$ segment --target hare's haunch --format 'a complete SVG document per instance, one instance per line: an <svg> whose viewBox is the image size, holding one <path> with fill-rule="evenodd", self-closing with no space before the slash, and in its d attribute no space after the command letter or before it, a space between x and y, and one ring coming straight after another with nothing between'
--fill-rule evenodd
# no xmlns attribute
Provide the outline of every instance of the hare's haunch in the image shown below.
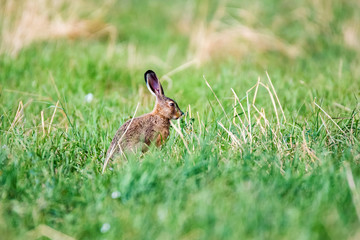
<svg viewBox="0 0 360 240"><path fill-rule="evenodd" d="M152 70L148 70L144 75L146 84L149 90L156 98L155 106L153 111L147 114L129 120L122 125L116 133L111 143L106 155L106 160L109 160L113 156L121 152L134 151L140 150L144 152L153 142L158 147L163 144L169 135L170 119L179 119L184 114L180 109L175 101L165 96L163 89L156 75ZM104 170L106 166L104 163Z"/></svg>

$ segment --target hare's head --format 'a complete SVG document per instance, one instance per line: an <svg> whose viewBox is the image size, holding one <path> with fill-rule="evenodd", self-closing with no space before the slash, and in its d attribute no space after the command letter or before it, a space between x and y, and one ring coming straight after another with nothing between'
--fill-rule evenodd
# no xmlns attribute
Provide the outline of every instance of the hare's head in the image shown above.
<svg viewBox="0 0 360 240"><path fill-rule="evenodd" d="M149 90L152 94L156 96L156 102L154 112L156 114L158 114L168 119L176 119L180 118L184 114L180 109L177 103L173 100L165 96L164 93L163 89L156 75L152 70L148 70L144 75L146 84Z"/></svg>

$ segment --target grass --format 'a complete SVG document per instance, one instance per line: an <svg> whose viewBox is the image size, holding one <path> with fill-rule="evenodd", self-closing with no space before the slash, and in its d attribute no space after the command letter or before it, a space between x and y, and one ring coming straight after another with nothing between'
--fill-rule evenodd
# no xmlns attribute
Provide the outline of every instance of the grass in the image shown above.
<svg viewBox="0 0 360 240"><path fill-rule="evenodd" d="M359 239L360 204L359 89L359 53L356 23L360 13L357 1L347 0L340 5L335 1L303 1L291 6L285 1L223 2L219 4L214 1L176 2L166 5L159 1L138 1L117 3L108 0L100 20L117 31L116 42L106 37L54 38L27 43L14 55L4 51L0 58L0 234L6 239L29 239L42 235L52 239L221 239ZM151 111L155 101L143 82L143 72L152 68L162 79L165 93L176 100L182 110L187 112L186 118L174 123L168 142L160 149L153 148L143 156L130 156L127 162L117 162L111 171L101 174L104 155L116 131L133 113L139 102L138 115ZM75 19L93 20L87 7ZM90 92L95 97L90 103L84 99ZM299 49L295 56L287 54L290 49ZM271 46L264 43L270 39L274 41ZM225 32L225 42L218 42ZM2 34L9 29L2 26Z"/></svg>

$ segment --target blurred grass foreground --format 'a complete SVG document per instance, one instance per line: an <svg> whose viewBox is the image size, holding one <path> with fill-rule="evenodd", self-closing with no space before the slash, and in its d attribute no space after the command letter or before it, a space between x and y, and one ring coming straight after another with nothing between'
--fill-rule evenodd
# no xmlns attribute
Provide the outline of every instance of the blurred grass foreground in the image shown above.
<svg viewBox="0 0 360 240"><path fill-rule="evenodd" d="M293 2L279 0L229 1L136 1L2 0L0 6L0 239L360 239L360 127L359 123L360 71L360 4L359 0L304 0ZM143 82L143 72L152 68L159 76L167 96L174 98L187 116L174 122L167 144L160 149L152 148L144 155L133 155L126 161L119 160L112 165L112 170L101 175L105 152L118 127L131 117L139 102L138 116L151 110L155 101Z"/></svg>

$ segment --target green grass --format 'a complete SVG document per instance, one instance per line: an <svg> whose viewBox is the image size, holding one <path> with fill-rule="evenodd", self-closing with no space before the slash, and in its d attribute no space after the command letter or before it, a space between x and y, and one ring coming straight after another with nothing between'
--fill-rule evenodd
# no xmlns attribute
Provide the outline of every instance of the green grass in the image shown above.
<svg viewBox="0 0 360 240"><path fill-rule="evenodd" d="M132 116L138 101L140 105L137 115L152 111L154 100L144 84L143 73L150 68L162 76L191 59L192 53L188 36L176 27L182 16L182 0L167 6L161 1L140 1L113 4L103 19L120 29L112 54L107 55L108 43L107 39L89 40L60 40L34 43L22 50L17 57L0 56L0 233L3 239L26 239L31 231L43 224L77 239L357 239L359 235L360 147L359 104L360 90L359 51L346 45L341 32L346 23L359 17L360 8L356 1L347 0L340 5L333 1L323 12L310 1L301 1L295 7L284 1L258 1L246 4L229 1L227 11L234 15L237 9L249 10L256 15L256 22L242 22L252 27L265 29L287 42L300 46L304 53L294 59L289 59L279 52L272 50L260 52L255 48L245 54L213 59L198 66L192 66L171 76L171 80L162 80L166 95L176 100L182 110L187 112L187 116L179 121L182 137L172 128L168 143L160 149L153 148L143 156L130 156L127 162L117 162L111 171L101 174L103 157L118 127ZM269 73L287 121L283 117L277 104L278 122L269 93L259 86L255 105L259 110L264 109L268 125L261 119L262 130L255 118L260 116L252 106L250 111L251 128L244 118L247 113L246 92L258 82L258 76L265 85L270 86L265 71ZM191 6L196 19L201 17L204 2L200 1ZM293 11L302 7L307 8L303 23L297 20ZM206 18L209 22L219 5L209 0L209 9ZM233 88L246 110L244 114L238 103L234 106ZM237 116L233 123L234 108L245 123L243 128ZM84 102L87 93L95 95L91 103ZM134 54L129 46L135 46L136 62L132 65ZM20 101L24 107L22 112L16 117ZM57 100L59 105L49 130ZM204 76L214 91L215 96L205 83ZM45 135L42 128L41 111L44 117ZM321 22L329 13L332 18L327 22ZM248 94L251 104L254 94L254 90ZM331 120L314 102L330 115ZM244 138L241 131L249 132ZM356 188L351 188L353 178Z"/></svg>

